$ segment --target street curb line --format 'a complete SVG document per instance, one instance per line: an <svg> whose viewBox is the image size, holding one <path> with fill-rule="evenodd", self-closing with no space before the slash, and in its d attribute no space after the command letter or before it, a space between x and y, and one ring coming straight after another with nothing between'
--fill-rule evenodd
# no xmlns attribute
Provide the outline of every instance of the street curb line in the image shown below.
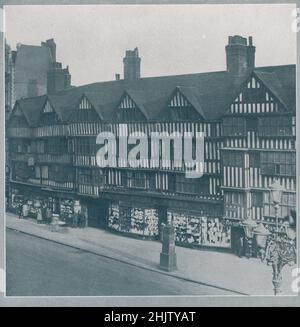
<svg viewBox="0 0 300 327"><path fill-rule="evenodd" d="M219 286L213 285L207 283L201 282L184 277L176 275L171 274L166 272L143 266L120 259L114 257L110 257L106 255L97 253L97 252L91 250L85 249L83 249L77 246L64 243L60 241L53 240L39 235L29 233L29 232L19 230L15 228L6 226L6 228L15 231L28 235L45 240L62 245L66 246L89 253L112 260L116 261L132 266L149 271L155 272L164 275L179 279L185 281L193 283L222 290L229 292L235 293L240 295L249 296L249 294L234 290ZM229 296L231 295L226 295Z"/></svg>

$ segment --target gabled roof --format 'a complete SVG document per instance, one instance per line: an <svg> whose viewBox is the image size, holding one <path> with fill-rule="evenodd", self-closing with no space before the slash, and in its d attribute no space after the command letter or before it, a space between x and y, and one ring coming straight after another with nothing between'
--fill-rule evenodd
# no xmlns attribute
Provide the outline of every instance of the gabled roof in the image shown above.
<svg viewBox="0 0 300 327"><path fill-rule="evenodd" d="M116 112L122 96L127 92L149 121L154 120L170 119L168 104L172 95L177 87L197 111L207 120L219 120L224 114L241 90L252 73L240 78L235 78L226 71L214 72L143 78L132 81L120 80L89 84L61 91L53 95L44 96L19 100L26 113L33 125L47 97L63 122L68 121L72 112L78 104L84 94L89 100L103 121L115 121L117 117ZM253 72L274 95L283 102L288 110L295 111L296 97L295 65L281 66L264 67L256 68Z"/></svg>
<svg viewBox="0 0 300 327"><path fill-rule="evenodd" d="M31 126L35 126L37 123L39 119L41 113L41 109L42 109L47 99L48 98L44 95L41 96L21 99L16 101L15 106L19 106L19 107L22 111L30 127ZM13 109L12 114L12 116L14 111Z"/></svg>
<svg viewBox="0 0 300 327"><path fill-rule="evenodd" d="M292 103L293 103L291 97L296 96L292 94L292 93L290 89L285 90L285 88L281 82L282 81L278 78L281 77L276 73L276 69L275 71L271 71L255 70L254 72L254 76L256 76L271 92L281 103L285 108L289 109L294 110L295 108ZM293 88L293 85L289 85L289 88Z"/></svg>
<svg viewBox="0 0 300 327"><path fill-rule="evenodd" d="M201 117L205 119L206 118L201 105L201 101L203 103L201 100L201 91L194 87L183 87L180 86L176 88L181 92L181 93L196 110L201 116Z"/></svg>

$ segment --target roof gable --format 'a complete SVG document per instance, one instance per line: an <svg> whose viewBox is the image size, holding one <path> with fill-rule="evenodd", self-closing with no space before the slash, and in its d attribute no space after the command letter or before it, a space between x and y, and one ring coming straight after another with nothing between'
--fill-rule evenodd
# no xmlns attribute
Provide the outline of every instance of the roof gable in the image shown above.
<svg viewBox="0 0 300 327"><path fill-rule="evenodd" d="M148 119L149 117L146 110L144 106L145 99L144 94L144 92L133 90L126 90L121 98L121 100L118 106L118 110L134 109L138 109L142 114L144 117Z"/></svg>
<svg viewBox="0 0 300 327"><path fill-rule="evenodd" d="M42 110L43 113L50 113L55 111L53 107L49 101L48 98Z"/></svg>
<svg viewBox="0 0 300 327"><path fill-rule="evenodd" d="M84 95L83 96L80 101L78 107L78 109L82 110L81 109L85 110L92 109L93 109L93 107L89 99Z"/></svg>
<svg viewBox="0 0 300 327"><path fill-rule="evenodd" d="M193 106L202 117L208 121L221 119L225 112L235 101L247 84L249 75L234 79L233 76L225 71L200 73L170 76L151 77L130 81L123 80L95 83L64 90L52 95L23 99L19 100L20 105L31 125L36 123L47 98L63 122L68 122L74 111L85 96L103 121L115 121L117 112L121 110L120 106L125 106L126 101L130 102L129 107L134 106L150 121L159 121L170 118L166 114L170 111L168 105L172 99L175 90L177 89L185 100ZM286 65L255 68L253 73L259 83L265 87L270 95L280 103L284 103L288 110L295 110L296 92L295 65Z"/></svg>
<svg viewBox="0 0 300 327"><path fill-rule="evenodd" d="M198 90L194 87L187 87L177 86L175 91L172 96L171 99L168 104L168 107L172 108L193 107L200 116L204 119L205 115L202 108L198 98L199 94Z"/></svg>
<svg viewBox="0 0 300 327"><path fill-rule="evenodd" d="M254 73L249 76L249 78L242 85L238 94L233 101L230 106L226 113L241 113L245 114L277 112L281 111L285 108L283 103L276 97L275 97L273 91L272 93L266 84Z"/></svg>

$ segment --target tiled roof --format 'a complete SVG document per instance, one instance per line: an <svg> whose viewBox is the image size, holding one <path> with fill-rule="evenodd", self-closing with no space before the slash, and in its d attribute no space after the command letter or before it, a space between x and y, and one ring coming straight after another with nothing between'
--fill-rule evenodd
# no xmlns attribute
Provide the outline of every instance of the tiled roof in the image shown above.
<svg viewBox="0 0 300 327"><path fill-rule="evenodd" d="M68 121L72 112L84 94L88 98L98 113L102 120L108 121L116 119L116 111L122 97L126 92L133 100L149 120L154 120L169 119L168 110L167 105L177 87L205 120L213 120L220 119L235 98L238 94L250 75L237 79L233 79L232 75L223 70L219 72L214 72L180 75L143 78L133 81L118 80L114 81L95 83L72 88L47 97L60 117L64 121ZM282 66L262 67L254 69L254 73L286 107L290 111L295 110L296 86L295 69L295 65ZM41 111L41 108L46 98L44 96L36 98L24 99L18 101L24 108L28 108L27 116L31 118L31 123L35 124Z"/></svg>

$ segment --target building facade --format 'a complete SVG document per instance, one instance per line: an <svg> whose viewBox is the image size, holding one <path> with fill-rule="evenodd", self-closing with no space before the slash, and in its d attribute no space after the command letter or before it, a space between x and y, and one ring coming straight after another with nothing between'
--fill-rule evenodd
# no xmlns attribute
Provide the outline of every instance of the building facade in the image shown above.
<svg viewBox="0 0 300 327"><path fill-rule="evenodd" d="M255 48L251 39L234 36L229 38L226 48L227 71L147 78L140 78L140 60L137 49L127 52L124 61L124 79L108 82L90 84L50 94L17 101L7 126L10 150L10 182L9 205L13 210L21 200L29 203L30 213L35 216L35 201L45 201L64 219L72 214L74 200L79 200L91 226L105 228L115 232L147 238L158 238L161 224L171 220L176 229L176 241L178 245L204 246L231 249L241 230L240 223L249 217L264 224L267 228L273 229L275 214L270 198L269 188L274 178L278 178L284 190L280 211L280 223L296 207L295 112L295 65L264 67L255 67ZM150 132L167 133L204 133L204 175L200 178L186 178L185 171L188 163L176 164L178 151L184 151L184 144L178 148L174 139L170 143L170 159L164 157L164 145L160 141L155 149L150 143ZM96 143L97 134L110 131L115 136L117 143L134 133L147 136L148 150L138 153L139 167L133 168L125 154L117 146L115 165L100 168L95 155L102 145ZM159 153L157 164L153 166L148 158L153 153ZM132 150L139 142L129 142L128 151Z"/></svg>

